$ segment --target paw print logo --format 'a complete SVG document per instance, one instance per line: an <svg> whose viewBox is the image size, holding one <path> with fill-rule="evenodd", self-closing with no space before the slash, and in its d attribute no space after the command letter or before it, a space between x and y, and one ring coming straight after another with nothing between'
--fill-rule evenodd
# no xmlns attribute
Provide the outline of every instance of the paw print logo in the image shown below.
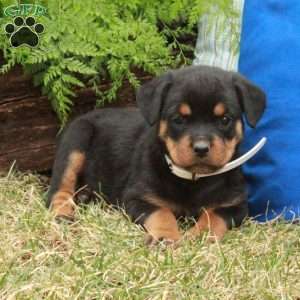
<svg viewBox="0 0 300 300"><path fill-rule="evenodd" d="M6 33L9 37L11 46L14 47L18 47L23 45L31 47L36 47L39 42L39 34L42 34L44 31L44 27L41 23L37 23L33 17L27 17L25 20L19 16L14 19L13 23L7 23L4 29Z"/></svg>

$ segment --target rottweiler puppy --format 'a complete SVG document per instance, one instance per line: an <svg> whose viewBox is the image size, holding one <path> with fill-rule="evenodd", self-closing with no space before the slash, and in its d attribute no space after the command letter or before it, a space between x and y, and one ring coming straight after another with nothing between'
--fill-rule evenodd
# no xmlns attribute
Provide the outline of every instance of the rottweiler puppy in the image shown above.
<svg viewBox="0 0 300 300"><path fill-rule="evenodd" d="M198 178L196 174L208 174L221 168L230 161L238 157L238 147L243 137L243 119L254 128L263 113L266 101L264 92L258 87L239 74L208 66L191 66L182 69L171 71L141 86L137 93L137 104L139 108L95 110L80 117L71 123L62 136L54 165L48 204L56 216L73 219L77 200L76 191L85 185L91 191L99 191L106 196L110 204L123 208L133 221L143 226L147 232L147 243L154 244L160 241L171 243L178 241L182 237L176 220L181 216L194 217L197 221L188 232L189 237L195 237L207 229L215 239L221 239L231 226L239 226L247 214L247 196L244 178L239 168L214 176Z"/></svg>

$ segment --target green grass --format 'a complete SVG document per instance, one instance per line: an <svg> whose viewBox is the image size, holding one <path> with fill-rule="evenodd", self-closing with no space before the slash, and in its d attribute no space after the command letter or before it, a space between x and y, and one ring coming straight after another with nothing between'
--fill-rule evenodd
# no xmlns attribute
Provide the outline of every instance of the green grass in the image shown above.
<svg viewBox="0 0 300 300"><path fill-rule="evenodd" d="M111 210L105 205L91 205L78 212L77 221L73 224L57 224L44 206L44 188L38 177L32 175L12 174L0 177L0 299L160 299L236 299L240 300L279 299L300 299L300 226L277 222L264 225L260 225L248 220L242 228L230 232L222 243L212 244L207 243L205 235L197 241L184 241L178 249L174 250L169 249L165 250L160 246L149 250L143 243L143 232L120 213Z"/></svg>

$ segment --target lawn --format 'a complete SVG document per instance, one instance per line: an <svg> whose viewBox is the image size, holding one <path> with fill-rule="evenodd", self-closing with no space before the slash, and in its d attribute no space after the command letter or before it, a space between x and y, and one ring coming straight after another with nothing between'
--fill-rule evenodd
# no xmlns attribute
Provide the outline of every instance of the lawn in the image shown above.
<svg viewBox="0 0 300 300"><path fill-rule="evenodd" d="M196 241L183 241L176 250L165 249L161 246L150 249L143 245L143 231L119 213L104 205L91 205L79 211L74 224L56 223L52 216L44 206L44 197L45 189L40 178L29 174L10 174L0 177L0 299L206 299L236 299L240 300L279 299L300 299L300 226L278 222L260 225L249 220L239 229L230 232L222 243L209 244L206 240L206 235Z"/></svg>

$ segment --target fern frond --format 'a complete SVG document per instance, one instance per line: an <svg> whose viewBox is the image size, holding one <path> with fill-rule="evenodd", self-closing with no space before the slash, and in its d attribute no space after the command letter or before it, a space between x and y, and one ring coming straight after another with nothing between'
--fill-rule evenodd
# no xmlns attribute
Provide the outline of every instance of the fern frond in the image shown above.
<svg viewBox="0 0 300 300"><path fill-rule="evenodd" d="M66 58L61 64L65 69L71 72L74 72L87 75L93 75L97 74L97 71L91 67L78 60L75 58Z"/></svg>
<svg viewBox="0 0 300 300"><path fill-rule="evenodd" d="M80 80L73 76L69 74L62 74L61 78L63 82L64 82L68 84L76 86L83 87L85 86L83 82L80 81Z"/></svg>

